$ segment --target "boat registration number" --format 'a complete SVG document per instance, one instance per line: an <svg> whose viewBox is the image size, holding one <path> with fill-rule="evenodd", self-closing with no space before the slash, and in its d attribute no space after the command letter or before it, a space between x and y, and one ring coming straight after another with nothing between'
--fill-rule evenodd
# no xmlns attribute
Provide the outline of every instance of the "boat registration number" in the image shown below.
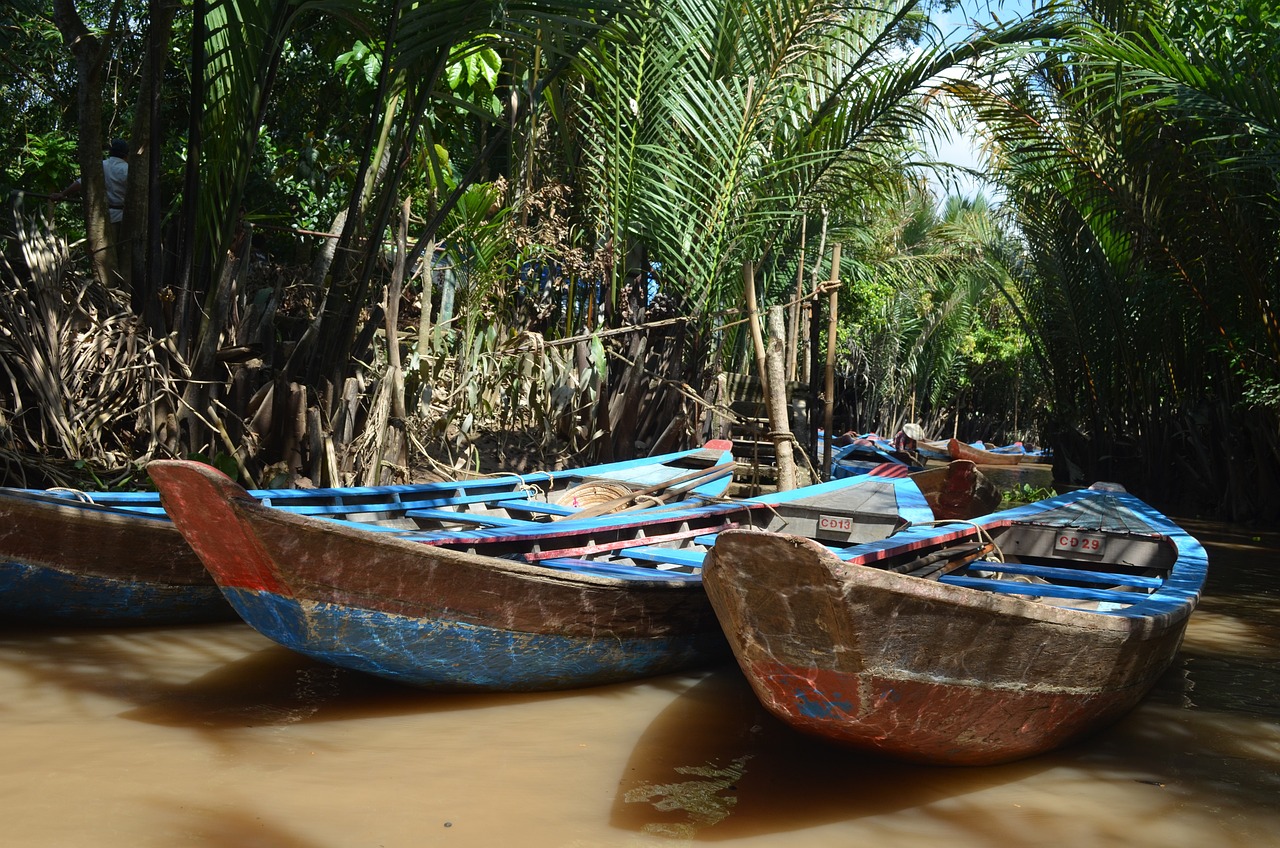
<svg viewBox="0 0 1280 848"><path fill-rule="evenodd" d="M1071 532L1058 532L1055 541L1055 551L1101 555L1104 551L1105 537L1098 534Z"/></svg>
<svg viewBox="0 0 1280 848"><path fill-rule="evenodd" d="M850 533L853 531L853 519L849 517L820 515L819 520L819 530L824 531Z"/></svg>

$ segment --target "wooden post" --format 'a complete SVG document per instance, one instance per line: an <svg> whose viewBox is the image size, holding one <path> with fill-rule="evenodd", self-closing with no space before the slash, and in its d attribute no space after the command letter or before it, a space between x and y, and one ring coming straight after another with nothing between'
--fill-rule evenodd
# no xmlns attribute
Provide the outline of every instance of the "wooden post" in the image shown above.
<svg viewBox="0 0 1280 848"><path fill-rule="evenodd" d="M828 283L829 293L829 307L827 341L824 425L825 434L824 445L823 468L824 477L830 479L834 435L832 431L834 402L834 371L838 324L838 292L841 251L841 243L834 243L833 248L831 275Z"/></svg>
<svg viewBox="0 0 1280 848"><path fill-rule="evenodd" d="M787 384L784 373L785 318L781 306L773 306L768 311L770 336L766 357L766 366L768 370L768 390L766 396L772 438L775 449L777 472L777 490L782 491L796 488L796 473L793 449L793 438L789 425Z"/></svg>
<svg viewBox="0 0 1280 848"><path fill-rule="evenodd" d="M790 382L796 380L800 325L800 315L804 301L805 248L807 228L807 215L802 220L800 250L797 262L797 272L795 293L790 307L786 345L786 380Z"/></svg>
<svg viewBox="0 0 1280 848"><path fill-rule="evenodd" d="M754 265L752 261L746 260L743 264L743 276L744 296L748 314L748 319L756 364L756 370L761 384L762 396L768 398L768 390L765 357L765 347L761 328L755 288Z"/></svg>
<svg viewBox="0 0 1280 848"><path fill-rule="evenodd" d="M806 341L810 354L804 361L804 372L803 381L815 389L813 372L816 366L816 355L818 335L818 298L821 287L818 281L818 276L820 272L827 234L827 214L824 209L821 236L816 254L816 260L812 270L813 278L812 286L813 296L809 304L809 321L805 323L808 329ZM812 408L816 411L816 390L812 392L815 402Z"/></svg>

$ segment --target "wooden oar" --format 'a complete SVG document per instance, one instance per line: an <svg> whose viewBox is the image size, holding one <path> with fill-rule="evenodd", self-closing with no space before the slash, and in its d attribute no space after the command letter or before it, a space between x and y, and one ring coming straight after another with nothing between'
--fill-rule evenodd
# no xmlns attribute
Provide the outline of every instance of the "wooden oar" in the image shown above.
<svg viewBox="0 0 1280 848"><path fill-rule="evenodd" d="M970 543L936 551L886 569L892 572L925 579L934 579L962 568L969 563L986 555L994 550L994 544Z"/></svg>
<svg viewBox="0 0 1280 848"><path fill-rule="evenodd" d="M667 496L686 491L732 473L736 463L728 462L693 472L619 496L565 516L560 516L552 520L588 518L615 512L643 497L667 490L673 490ZM665 497L659 500L665 504ZM685 488L675 490L681 486Z"/></svg>

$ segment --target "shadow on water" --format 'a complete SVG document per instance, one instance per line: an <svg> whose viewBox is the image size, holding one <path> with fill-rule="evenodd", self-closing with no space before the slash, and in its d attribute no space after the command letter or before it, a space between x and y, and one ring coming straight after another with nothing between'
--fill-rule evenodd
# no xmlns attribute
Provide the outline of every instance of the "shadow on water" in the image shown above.
<svg viewBox="0 0 1280 848"><path fill-rule="evenodd" d="M992 789L1007 789L1009 795L1047 786L1050 797L1096 794L1164 809L1211 806L1221 817L1273 816L1280 787L1280 677L1280 602L1275 589L1280 570L1280 533L1263 536L1226 530L1214 534L1212 524L1197 534L1209 549L1211 579L1200 609L1194 614L1181 655L1140 706L1118 723L1068 748L1016 763L988 768L936 768L891 762L828 746L791 730L766 712L735 667L716 671L675 699L648 727L625 766L611 812L611 825L621 830L675 838L715 841L795 831L909 810L914 821L971 833L989 844L1018 839L990 809Z"/></svg>
<svg viewBox="0 0 1280 848"><path fill-rule="evenodd" d="M513 705L532 700L572 696L574 692L530 693L445 693L431 692L316 661L270 642L245 626L233 624L161 628L62 629L0 628L0 663L24 686L61 690L71 697L83 695L103 696L134 705L117 714L120 718L157 725L211 729L368 719ZM606 695L615 686L589 690Z"/></svg>
<svg viewBox="0 0 1280 848"><path fill-rule="evenodd" d="M613 806L611 824L620 829L682 839L720 840L799 830L862 817L890 813L1025 778L1044 768L1040 760L983 769L947 769L904 764L832 747L791 730L765 711L736 667L717 670L684 693L651 723L628 760Z"/></svg>

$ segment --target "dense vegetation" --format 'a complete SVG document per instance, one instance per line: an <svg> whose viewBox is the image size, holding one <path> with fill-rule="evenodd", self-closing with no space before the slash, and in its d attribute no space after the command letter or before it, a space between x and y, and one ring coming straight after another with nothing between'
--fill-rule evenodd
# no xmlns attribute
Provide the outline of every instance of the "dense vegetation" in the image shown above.
<svg viewBox="0 0 1280 848"><path fill-rule="evenodd" d="M954 3L677 0L380 3L350 0L19 0L0 11L3 186L13 201L5 216L0 329L0 450L9 484L126 484L154 455L205 456L255 484L308 478L314 484L401 480L431 463L477 466L490 445L507 465L529 452L608 458L689 443L727 425L726 374L756 372L764 341L781 349L785 375L821 389L829 347L836 376L835 427L891 433L911 419L940 435L1043 442L1057 451L1061 480L1113 479L1172 507L1274 518L1280 454L1280 331L1276 322L1275 33L1271 3L1051 3L1019 18L955 31L939 24ZM926 175L927 143L955 123L985 143L992 198L939 198ZM99 162L110 137L132 140L130 187L122 226L109 227ZM84 174L82 204L51 204L42 198ZM837 332L828 340L826 311L835 303Z"/></svg>

